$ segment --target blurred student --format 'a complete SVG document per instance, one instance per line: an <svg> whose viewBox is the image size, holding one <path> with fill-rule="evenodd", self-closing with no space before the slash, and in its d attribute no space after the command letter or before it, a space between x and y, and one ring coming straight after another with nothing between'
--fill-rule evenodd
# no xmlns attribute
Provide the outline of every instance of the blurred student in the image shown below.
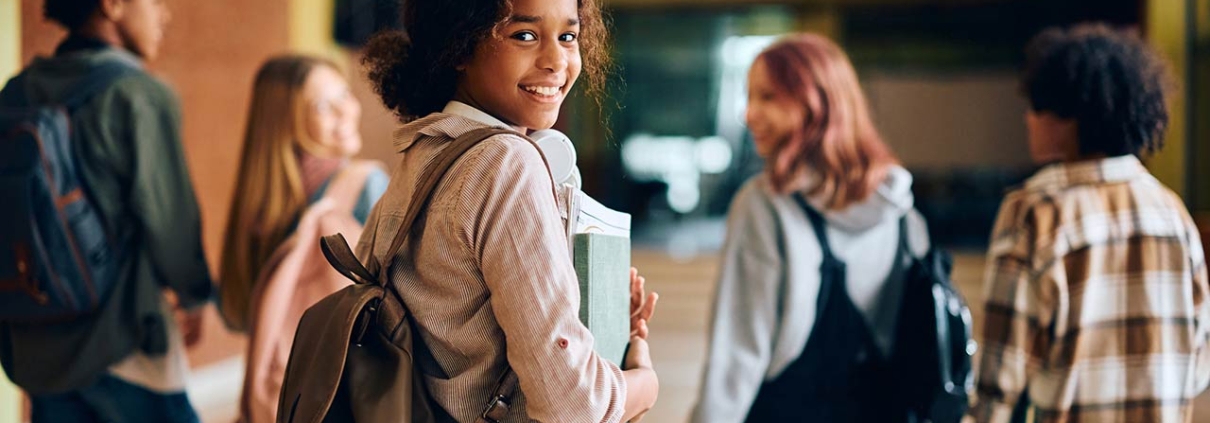
<svg viewBox="0 0 1210 423"><path fill-rule="evenodd" d="M388 176L377 163L350 159L363 147L359 130L361 109L343 76L334 64L314 57L289 55L270 58L260 69L255 80L239 170L224 244L220 283L222 316L230 328L250 333L241 411L242 420L258 423L276 421L277 402L294 335L302 313L314 303L350 283L328 266L319 247L319 238L336 232L356 240L372 207L386 190Z"/></svg>
<svg viewBox="0 0 1210 423"><path fill-rule="evenodd" d="M1137 157L1159 151L1169 121L1167 64L1137 36L1101 25L1087 24L1042 32L1029 44L1021 87L1031 106L1025 116L1031 158L1043 167L1019 189L1008 194L999 213L988 252L987 287L982 356L977 385L978 401L970 414L979 422L1006 422L1018 408L1017 422L1029 405L1037 422L1188 422L1192 417L1192 401L1210 380L1210 309L1206 270L1200 237L1181 198L1154 178Z"/></svg>
<svg viewBox="0 0 1210 423"><path fill-rule="evenodd" d="M52 57L38 58L0 92L0 104L6 106L67 105L71 143L70 158L73 162L85 196L101 217L106 238L115 244L106 252L117 260L114 284L95 311L70 321L31 324L11 322L0 324L0 358L9 377L31 395L32 422L195 422L199 420L185 393L188 366L184 348L199 341L202 308L211 296L212 284L203 253L199 213L181 143L179 102L170 89L143 69L143 63L157 58L170 14L163 0L45 0L44 16L69 30ZM28 224L29 220L7 220L0 225ZM180 326L174 318L174 306L182 317ZM88 257L89 263L104 261L104 257Z"/></svg>
<svg viewBox="0 0 1210 423"><path fill-rule="evenodd" d="M889 400L895 396L889 376L907 254L918 258L929 250L925 221L913 210L912 177L899 163L874 126L855 71L843 51L830 40L812 33L785 37L759 54L749 72L746 123L767 168L744 185L732 202L715 299L703 384L691 422L903 422L909 417L906 408Z"/></svg>

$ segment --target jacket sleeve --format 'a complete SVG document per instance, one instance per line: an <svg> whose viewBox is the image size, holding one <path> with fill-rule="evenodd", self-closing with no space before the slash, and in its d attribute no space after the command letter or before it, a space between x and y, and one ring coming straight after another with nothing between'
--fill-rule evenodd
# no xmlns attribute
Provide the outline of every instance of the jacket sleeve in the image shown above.
<svg viewBox="0 0 1210 423"><path fill-rule="evenodd" d="M1207 272L1206 254L1199 229L1189 216L1185 216L1188 238L1186 242L1189 248L1191 278L1193 286L1193 294L1191 299L1197 312L1197 319L1195 339L1195 392L1200 393L1205 391L1210 382L1210 279Z"/></svg>
<svg viewBox="0 0 1210 423"><path fill-rule="evenodd" d="M133 169L130 193L131 209L141 225L141 247L143 256L148 258L158 279L177 294L182 307L189 308L204 304L211 297L212 283L203 249L200 212L195 196L184 154L180 131L180 113L178 100L166 86L148 77L139 77L127 81L138 84L137 89L124 90L120 94L127 103L131 122L129 137Z"/></svg>
<svg viewBox="0 0 1210 423"><path fill-rule="evenodd" d="M1045 362L1051 339L1046 328L1054 311L1054 303L1045 299L1055 297L1045 293L1046 278L1035 276L1032 266L1034 251L1032 239L1035 230L1029 209L1010 199L1006 199L997 219L988 254L986 277L986 297L981 350L982 355L977 377L976 388L977 398L968 414L978 423L1006 423L1011 420L1014 408L1026 389L1032 376Z"/></svg>
<svg viewBox="0 0 1210 423"><path fill-rule="evenodd" d="M708 345L708 356L703 374L701 390L690 421L697 423L736 423L744 421L763 382L771 360L774 338L780 320L778 304L784 271L779 230L773 205L759 193L759 187L751 183L733 201L729 215L727 231L713 307L713 314Z"/></svg>

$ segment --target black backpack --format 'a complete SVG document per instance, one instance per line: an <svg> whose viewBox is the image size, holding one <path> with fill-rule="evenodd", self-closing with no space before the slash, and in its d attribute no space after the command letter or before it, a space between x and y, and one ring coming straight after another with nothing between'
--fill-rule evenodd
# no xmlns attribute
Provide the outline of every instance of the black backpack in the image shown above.
<svg viewBox="0 0 1210 423"><path fill-rule="evenodd" d="M974 385L972 363L976 345L972 337L972 317L964 299L951 282L952 258L946 251L931 245L924 257L915 257L909 243L909 229L906 215L899 220L898 250L901 258L909 263L903 274L903 286L895 332L894 351L889 359L891 371L887 378L898 386L889 387L893 397L883 399L889 406L904 407L908 412L908 423L959 423L969 408L969 397ZM822 215L811 207L800 195L797 200L811 218L811 223L816 232L827 230ZM831 247L825 243L820 246L830 254Z"/></svg>
<svg viewBox="0 0 1210 423"><path fill-rule="evenodd" d="M906 217L900 220L900 250L907 252L911 262L905 276L897 325L895 347L904 361L896 364L903 398L915 412L919 422L959 423L969 408L969 394L973 389L972 357L976 350L976 343L972 337L972 319L968 306L951 281L952 258L945 250L932 246L923 257L914 257L908 244Z"/></svg>

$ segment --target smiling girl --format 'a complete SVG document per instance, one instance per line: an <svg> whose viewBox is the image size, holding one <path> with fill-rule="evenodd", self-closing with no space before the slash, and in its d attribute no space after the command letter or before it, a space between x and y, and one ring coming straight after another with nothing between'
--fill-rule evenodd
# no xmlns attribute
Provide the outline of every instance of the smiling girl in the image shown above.
<svg viewBox="0 0 1210 423"><path fill-rule="evenodd" d="M708 356L700 394L691 423L786 422L889 423L915 421L897 393L893 375L901 295L910 262L908 255L923 257L929 247L925 220L913 209L912 176L899 163L876 128L854 68L844 51L831 40L815 34L788 35L759 54L749 71L746 121L757 151L767 162L765 170L748 181L732 201L715 297Z"/></svg>
<svg viewBox="0 0 1210 423"><path fill-rule="evenodd" d="M504 372L511 368L519 379L521 393L511 401L505 422L615 422L634 419L653 406L659 386L646 345L646 323L654 309L655 297L643 294L641 277L632 280L632 339L629 354L621 368L594 353L592 335L578 319L580 297L565 230L550 174L538 149L523 135L554 125L563 101L583 71L592 93L599 92L603 81L605 32L598 4L592 0L412 0L403 5L405 33L383 33L371 41L364 59L370 78L386 106L396 112L405 124L395 133L394 145L402 155L386 194L371 215L357 253L364 261L373 258L390 266L389 279L410 310L421 344L417 362L435 404L457 422L476 421ZM391 240L398 228L423 170L453 139L484 126L506 128L515 132L487 138L461 157L437 186L413 243L394 257L385 257L389 242L372 242L376 238Z"/></svg>

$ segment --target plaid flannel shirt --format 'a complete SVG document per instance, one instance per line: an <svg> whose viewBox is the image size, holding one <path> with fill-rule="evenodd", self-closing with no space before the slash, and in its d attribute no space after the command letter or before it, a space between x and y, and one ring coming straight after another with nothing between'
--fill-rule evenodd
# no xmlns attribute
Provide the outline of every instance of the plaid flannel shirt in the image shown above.
<svg viewBox="0 0 1210 423"><path fill-rule="evenodd" d="M1210 381L1207 343L1210 314L1205 258L1197 230L1181 199L1156 180L1133 155L1046 167L1005 199L996 222L988 255L986 317L984 323L982 357L977 386L978 399L970 414L979 422L1008 422L1015 404L1026 391L1037 422L1185 422L1191 418L1191 401Z"/></svg>

